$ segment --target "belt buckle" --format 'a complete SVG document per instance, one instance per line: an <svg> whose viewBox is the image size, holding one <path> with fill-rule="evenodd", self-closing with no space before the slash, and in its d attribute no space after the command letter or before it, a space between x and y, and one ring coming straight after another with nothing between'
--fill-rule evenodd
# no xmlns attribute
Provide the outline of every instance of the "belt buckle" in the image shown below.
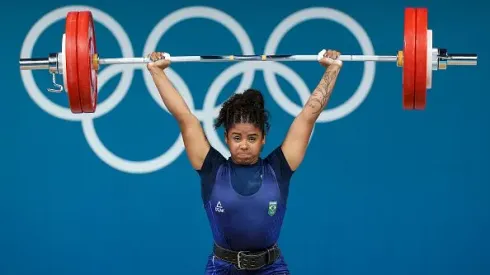
<svg viewBox="0 0 490 275"><path fill-rule="evenodd" d="M245 255L245 251L239 251L237 254L237 268L240 270L244 270L245 268L241 266L241 259L240 257L242 254Z"/></svg>
<svg viewBox="0 0 490 275"><path fill-rule="evenodd" d="M256 255L248 255L245 253L249 251L239 251L237 254L237 269L240 270L258 270L262 268L263 266L264 265L260 266L258 265L255 267L243 267L241 261L241 257L247 256L256 257Z"/></svg>

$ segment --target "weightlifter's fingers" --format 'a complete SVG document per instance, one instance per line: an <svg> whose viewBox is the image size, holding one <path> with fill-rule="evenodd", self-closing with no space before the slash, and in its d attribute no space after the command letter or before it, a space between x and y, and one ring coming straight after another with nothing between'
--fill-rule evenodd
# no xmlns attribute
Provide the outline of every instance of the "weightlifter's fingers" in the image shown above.
<svg viewBox="0 0 490 275"><path fill-rule="evenodd" d="M334 59L334 60L338 58L340 54L338 51L332 50L327 50L326 52L325 50L324 57L332 59Z"/></svg>
<svg viewBox="0 0 490 275"><path fill-rule="evenodd" d="M324 53L324 57L330 58L332 54L332 50L328 50Z"/></svg>
<svg viewBox="0 0 490 275"><path fill-rule="evenodd" d="M147 56L148 59L152 62L156 61L155 54L153 51L151 54L150 52Z"/></svg>

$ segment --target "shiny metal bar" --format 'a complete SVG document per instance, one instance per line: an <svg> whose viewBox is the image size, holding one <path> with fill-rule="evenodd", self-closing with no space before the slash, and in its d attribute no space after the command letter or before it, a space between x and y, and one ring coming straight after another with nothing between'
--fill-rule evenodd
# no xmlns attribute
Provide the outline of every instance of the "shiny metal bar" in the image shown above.
<svg viewBox="0 0 490 275"><path fill-rule="evenodd" d="M60 63L59 54L55 53L51 53L47 58L21 58L19 62L19 63L21 70L48 70L52 73L57 73L59 68Z"/></svg>
<svg viewBox="0 0 490 275"><path fill-rule="evenodd" d="M202 55L198 56L170 56L170 62L231 62L254 61L317 61L317 55ZM342 55L338 58L343 61L358 61L362 62L366 61L389 62L396 62L398 56L387 56L365 55ZM99 64L143 64L151 61L146 57L141 57L139 58L99 58Z"/></svg>
<svg viewBox="0 0 490 275"><path fill-rule="evenodd" d="M476 54L469 54L456 53L452 54L449 54L446 56L439 57L442 59L447 61L447 65L454 66L473 66L477 65L477 60L478 58Z"/></svg>
<svg viewBox="0 0 490 275"><path fill-rule="evenodd" d="M20 68L22 70L49 70L49 66L50 62L49 63L49 58L21 58L19 62Z"/></svg>

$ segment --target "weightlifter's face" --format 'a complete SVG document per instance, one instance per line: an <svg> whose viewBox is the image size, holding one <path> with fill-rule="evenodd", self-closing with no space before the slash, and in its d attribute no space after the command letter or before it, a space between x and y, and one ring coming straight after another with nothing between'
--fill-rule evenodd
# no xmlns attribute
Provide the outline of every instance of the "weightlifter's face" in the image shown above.
<svg viewBox="0 0 490 275"><path fill-rule="evenodd" d="M263 146L265 143L265 137L262 133L260 129L254 125L250 123L237 123L230 128L225 134L225 141L229 148L231 155L232 160L236 163L245 165L250 164L254 164L258 159Z"/></svg>

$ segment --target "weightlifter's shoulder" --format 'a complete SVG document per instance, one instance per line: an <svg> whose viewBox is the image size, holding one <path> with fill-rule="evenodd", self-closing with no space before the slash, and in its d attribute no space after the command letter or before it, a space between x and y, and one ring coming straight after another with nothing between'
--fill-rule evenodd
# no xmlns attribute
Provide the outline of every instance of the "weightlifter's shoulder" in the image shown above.
<svg viewBox="0 0 490 275"><path fill-rule="evenodd" d="M282 150L282 144L280 144L280 145L273 149L265 158L266 163L270 165L274 171L279 181L282 182L288 183L294 172L289 165L286 159Z"/></svg>
<svg viewBox="0 0 490 275"><path fill-rule="evenodd" d="M202 165L200 169L196 169L196 170L202 178L205 177L214 176L221 165L226 162L226 158L218 151L212 146L209 146L209 149L204 160Z"/></svg>
<svg viewBox="0 0 490 275"><path fill-rule="evenodd" d="M201 193L203 201L207 202L212 192L219 168L227 161L224 156L214 148L211 146L209 146L209 150L207 153L202 166L201 169L196 170L201 178Z"/></svg>

